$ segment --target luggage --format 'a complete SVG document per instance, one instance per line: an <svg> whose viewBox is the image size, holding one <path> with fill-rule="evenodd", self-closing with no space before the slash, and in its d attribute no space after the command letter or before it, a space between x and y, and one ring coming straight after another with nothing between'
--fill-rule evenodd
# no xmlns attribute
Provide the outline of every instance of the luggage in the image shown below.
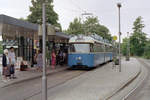
<svg viewBox="0 0 150 100"><path fill-rule="evenodd" d="M28 65L25 65L24 62L21 62L20 69L20 71L27 71Z"/></svg>

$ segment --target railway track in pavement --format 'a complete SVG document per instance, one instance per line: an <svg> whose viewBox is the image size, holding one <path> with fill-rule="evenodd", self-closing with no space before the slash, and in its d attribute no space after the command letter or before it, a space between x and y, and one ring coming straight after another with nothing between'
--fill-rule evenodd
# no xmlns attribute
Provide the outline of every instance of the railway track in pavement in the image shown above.
<svg viewBox="0 0 150 100"><path fill-rule="evenodd" d="M150 92L150 61L143 59L138 59L141 64L145 67L143 75L141 78L141 79L137 85L127 96L124 100L150 100L150 94L149 96Z"/></svg>
<svg viewBox="0 0 150 100"><path fill-rule="evenodd" d="M37 78L39 79L35 79L28 81L27 81L20 83L8 86L9 87L1 88L0 91L0 100L27 100L33 97L33 96L41 94L41 87L42 85L41 78ZM87 72L88 71L82 70L63 70L65 71L58 72L54 74L50 75L47 77L47 81L48 89L50 89L64 83L65 82L78 76Z"/></svg>
<svg viewBox="0 0 150 100"><path fill-rule="evenodd" d="M139 58L137 58L138 61L141 67L141 73L134 79L128 84L123 88L121 88L123 89L117 92L119 93L117 93L111 98L109 99L112 100L150 100L149 97L150 99L150 94L149 96L150 92L150 61L149 64L146 60Z"/></svg>

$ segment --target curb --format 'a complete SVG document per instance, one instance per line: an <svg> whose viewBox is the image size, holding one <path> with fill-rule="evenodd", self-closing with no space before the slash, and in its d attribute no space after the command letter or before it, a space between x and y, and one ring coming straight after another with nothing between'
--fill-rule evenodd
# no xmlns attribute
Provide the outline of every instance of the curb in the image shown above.
<svg viewBox="0 0 150 100"><path fill-rule="evenodd" d="M116 94L123 89L133 81L140 75L141 71L141 66L138 72L136 72L136 74L132 77L127 80L127 81L122 84L115 90L104 99L105 100L110 100L111 98L112 97Z"/></svg>
<svg viewBox="0 0 150 100"><path fill-rule="evenodd" d="M9 86L12 85L20 83L27 81L34 80L32 79L37 79L42 77L42 74L32 77L20 80L19 80L15 82L9 83L5 85L0 87L0 88L4 88ZM54 74L58 72L61 72L65 70L66 69L68 68L67 67L57 70L55 70L52 72L47 73L47 76Z"/></svg>

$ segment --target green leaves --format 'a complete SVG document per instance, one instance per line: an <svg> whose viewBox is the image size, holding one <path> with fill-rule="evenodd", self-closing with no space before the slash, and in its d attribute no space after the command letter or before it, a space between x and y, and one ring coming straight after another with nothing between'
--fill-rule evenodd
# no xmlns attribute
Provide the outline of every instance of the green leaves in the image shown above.
<svg viewBox="0 0 150 100"><path fill-rule="evenodd" d="M148 59L150 59L150 41L149 39L146 43L145 47L144 48L144 57Z"/></svg>
<svg viewBox="0 0 150 100"><path fill-rule="evenodd" d="M133 29L132 27L133 31L132 36L130 37L130 51L131 55L138 56L143 56L147 41L146 35L147 34L143 32L143 28L146 26L143 24L142 17L140 16L134 21L133 25ZM127 50L126 47L127 47L126 40L129 39L129 38L127 38L123 40L122 47L122 51L124 55L126 51Z"/></svg>
<svg viewBox="0 0 150 100"><path fill-rule="evenodd" d="M43 0L33 0L31 1L32 5L30 8L30 10L31 14L28 16L27 20L32 23L41 24L42 24L42 4ZM52 3L53 3L53 0L46 0L46 22L55 26L59 26L61 28L60 24L58 22L58 14L54 11Z"/></svg>
<svg viewBox="0 0 150 100"><path fill-rule="evenodd" d="M66 32L70 34L76 34L74 35L81 34L90 34L95 33L111 41L112 39L111 34L109 34L109 29L105 26L100 24L98 18L96 17L87 17L85 21L82 23L80 18L75 18L73 22L70 23L69 27Z"/></svg>
<svg viewBox="0 0 150 100"><path fill-rule="evenodd" d="M123 42L121 45L121 50L123 55L126 56L127 55L127 51L128 47L129 38L125 38L124 37Z"/></svg>
<svg viewBox="0 0 150 100"><path fill-rule="evenodd" d="M131 53L134 55L138 56L142 56L144 52L144 49L146 41L146 34L142 31L145 25L143 23L141 15L140 17L138 17L135 21L133 25L134 25L133 30L133 34L130 38L131 45L132 49L131 47Z"/></svg>
<svg viewBox="0 0 150 100"><path fill-rule="evenodd" d="M83 26L81 22L81 19L79 18L75 18L73 22L71 22L68 29L67 28L67 33L76 35L79 34L83 34L84 33Z"/></svg>

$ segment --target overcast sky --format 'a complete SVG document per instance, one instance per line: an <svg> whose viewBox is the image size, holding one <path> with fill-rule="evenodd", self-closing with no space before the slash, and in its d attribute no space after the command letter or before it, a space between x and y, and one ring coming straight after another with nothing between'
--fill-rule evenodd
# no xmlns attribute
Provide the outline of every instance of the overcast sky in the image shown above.
<svg viewBox="0 0 150 100"><path fill-rule="evenodd" d="M63 29L69 28L68 27L69 23L76 17L81 17L81 15L83 12L84 11L91 13L93 13L94 16L98 16L99 22L107 27L108 27L112 35L118 35L118 9L116 5L117 2L121 2L122 3L121 14L121 28L123 35L123 37L127 36L126 32L132 32L133 22L138 16L142 16L144 21L144 24L147 26L144 28L144 32L149 33L150 36L150 15L149 11L150 9L150 5L149 7L150 1L148 0L54 0L54 8L57 13L58 13L59 17L59 21L61 24ZM29 7L31 4L30 0L0 0L0 14L4 14L17 18L23 17L26 18L26 16L30 13L29 11Z"/></svg>

